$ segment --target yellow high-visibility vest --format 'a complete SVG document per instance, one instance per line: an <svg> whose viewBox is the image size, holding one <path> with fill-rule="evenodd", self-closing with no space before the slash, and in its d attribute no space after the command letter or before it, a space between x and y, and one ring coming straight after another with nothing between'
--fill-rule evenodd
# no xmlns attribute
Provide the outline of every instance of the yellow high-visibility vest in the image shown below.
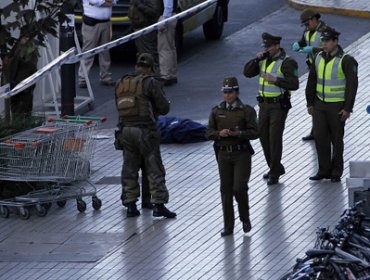
<svg viewBox="0 0 370 280"><path fill-rule="evenodd" d="M307 46L317 47L321 47L321 40L320 38L321 34L322 33L316 30L315 31L310 38L310 35L309 37L310 31L306 31L304 35L304 36ZM314 61L314 56L312 52L307 55L308 59L308 61L312 64Z"/></svg>
<svg viewBox="0 0 370 280"><path fill-rule="evenodd" d="M317 97L321 100L325 102L340 102L345 100L345 87L346 81L344 73L342 67L342 61L346 54L339 57L335 55L327 64L322 56L323 52L321 52L316 56L315 63L316 71L317 75L316 92Z"/></svg>
<svg viewBox="0 0 370 280"><path fill-rule="evenodd" d="M266 67L267 59L265 59L259 62L260 66L259 90L259 95L265 97L275 97L279 96L283 93L282 92L281 88L263 79L262 74L264 73L268 73L272 75L277 77L284 78L284 76L282 72L281 71L281 66L284 61L287 57L284 58L280 58L271 62L268 67Z"/></svg>

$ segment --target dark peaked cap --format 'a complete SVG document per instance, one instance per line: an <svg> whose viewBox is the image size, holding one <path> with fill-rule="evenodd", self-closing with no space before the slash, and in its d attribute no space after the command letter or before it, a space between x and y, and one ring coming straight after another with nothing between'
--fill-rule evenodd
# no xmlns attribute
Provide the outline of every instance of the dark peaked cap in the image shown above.
<svg viewBox="0 0 370 280"><path fill-rule="evenodd" d="M239 89L238 82L237 78L235 77L225 77L223 83L222 91L226 91L235 90Z"/></svg>
<svg viewBox="0 0 370 280"><path fill-rule="evenodd" d="M262 47L270 47L272 45L280 44L280 40L283 38L279 36L274 36L268 33L264 32L262 35L262 41L263 39Z"/></svg>
<svg viewBox="0 0 370 280"><path fill-rule="evenodd" d="M300 18L301 22L303 23L315 17L318 19L320 18L320 14L310 9L306 9L301 13Z"/></svg>
<svg viewBox="0 0 370 280"><path fill-rule="evenodd" d="M328 27L328 26L324 28L321 33L321 39L326 39L331 40L329 39L335 40L333 39L338 39L338 38L340 34L340 32L338 32L334 29L330 27Z"/></svg>

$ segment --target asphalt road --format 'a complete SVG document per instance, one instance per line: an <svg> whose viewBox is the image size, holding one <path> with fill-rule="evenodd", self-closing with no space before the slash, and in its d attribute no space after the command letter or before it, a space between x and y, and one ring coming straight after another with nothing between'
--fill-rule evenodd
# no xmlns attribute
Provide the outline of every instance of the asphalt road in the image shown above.
<svg viewBox="0 0 370 280"><path fill-rule="evenodd" d="M224 76L234 76L238 78L241 90L240 96L243 101L251 105L255 105L258 82L257 78L247 79L242 74L244 64L249 60L255 57L256 53L261 50L261 33L267 32L284 37L281 44L290 56L297 60L299 67L299 76L307 72L304 54L296 53L290 50L291 43L299 39L302 35L303 29L300 25L299 19L300 11L292 8L281 0L245 1L247 0L231 0L229 22L226 23L222 40L216 41L207 41L203 38L202 29L200 28L186 35L184 39L184 52L179 60L179 84L165 88L166 93L171 102L171 110L169 115L191 119L203 122L207 120L211 108L222 100L220 89ZM344 48L368 32L369 20L325 14L321 18L342 33L339 41ZM113 88L108 88L98 85L97 70L95 66L90 77L93 85L95 97L95 109L89 112L88 115L106 116L109 120L105 127L114 127L118 116L115 110ZM115 50L112 57L112 69L113 77L117 79L133 69L134 61L119 50Z"/></svg>

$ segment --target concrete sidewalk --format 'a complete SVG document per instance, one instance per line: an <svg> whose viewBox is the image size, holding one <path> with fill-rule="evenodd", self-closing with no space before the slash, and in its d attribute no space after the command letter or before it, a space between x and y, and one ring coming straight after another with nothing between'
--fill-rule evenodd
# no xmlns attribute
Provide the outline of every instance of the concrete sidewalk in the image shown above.
<svg viewBox="0 0 370 280"><path fill-rule="evenodd" d="M22 220L13 213L8 219L0 219L0 279L141 279L277 279L293 265L296 258L313 245L316 227L334 225L347 205L347 190L344 179L349 175L348 162L354 160L368 160L370 153L370 140L369 115L365 112L369 101L368 94L370 70L370 58L367 50L370 43L370 34L367 34L347 49L359 61L359 89L353 114L346 126L345 151L345 168L342 183L310 182L307 177L316 173L315 147L313 143L304 143L299 138L310 129L311 123L305 107L304 91L307 75L300 78L300 89L293 93L293 108L289 114L285 130L283 162L288 172L281 179L281 185L268 187L261 178L267 167L258 141L252 141L257 154L253 158L253 167L249 190L253 230L248 234L243 234L241 224L237 221L234 235L226 238L221 238L219 233L222 227L222 214L220 202L218 173L211 142L182 145L162 145L162 155L167 174L167 184L170 191L169 208L177 212L178 216L175 220L153 219L151 211L142 210L139 218L126 218L126 213L119 200L121 187L120 182L122 155L113 148L113 130L102 130L99 134L108 137L97 140L90 181L96 186L103 205L101 211L93 211L89 201L86 213L79 213L73 200L69 201L64 209L53 205L46 217L40 218L33 214L29 220ZM324 3L328 1L311 1Z"/></svg>
<svg viewBox="0 0 370 280"><path fill-rule="evenodd" d="M311 8L315 10L323 13L336 14L357 17L370 18L370 6L368 0L288 0L288 3L295 8L300 9Z"/></svg>

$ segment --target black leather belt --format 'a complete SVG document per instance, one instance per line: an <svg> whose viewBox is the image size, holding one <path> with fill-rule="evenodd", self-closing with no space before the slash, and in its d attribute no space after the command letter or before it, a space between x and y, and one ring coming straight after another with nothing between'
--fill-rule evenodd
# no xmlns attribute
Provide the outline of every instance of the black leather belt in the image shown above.
<svg viewBox="0 0 370 280"><path fill-rule="evenodd" d="M267 104L275 103L279 103L280 97L266 97L258 96L257 99L258 102L261 103L269 103Z"/></svg>
<svg viewBox="0 0 370 280"><path fill-rule="evenodd" d="M246 145L242 144L243 145L225 145L219 146L219 150L222 151L231 152L240 151L244 151L249 149L250 148Z"/></svg>
<svg viewBox="0 0 370 280"><path fill-rule="evenodd" d="M111 19L106 19L102 20L93 18L85 15L83 15L83 21L86 25L93 26L94 26L99 23L109 22L110 20Z"/></svg>

